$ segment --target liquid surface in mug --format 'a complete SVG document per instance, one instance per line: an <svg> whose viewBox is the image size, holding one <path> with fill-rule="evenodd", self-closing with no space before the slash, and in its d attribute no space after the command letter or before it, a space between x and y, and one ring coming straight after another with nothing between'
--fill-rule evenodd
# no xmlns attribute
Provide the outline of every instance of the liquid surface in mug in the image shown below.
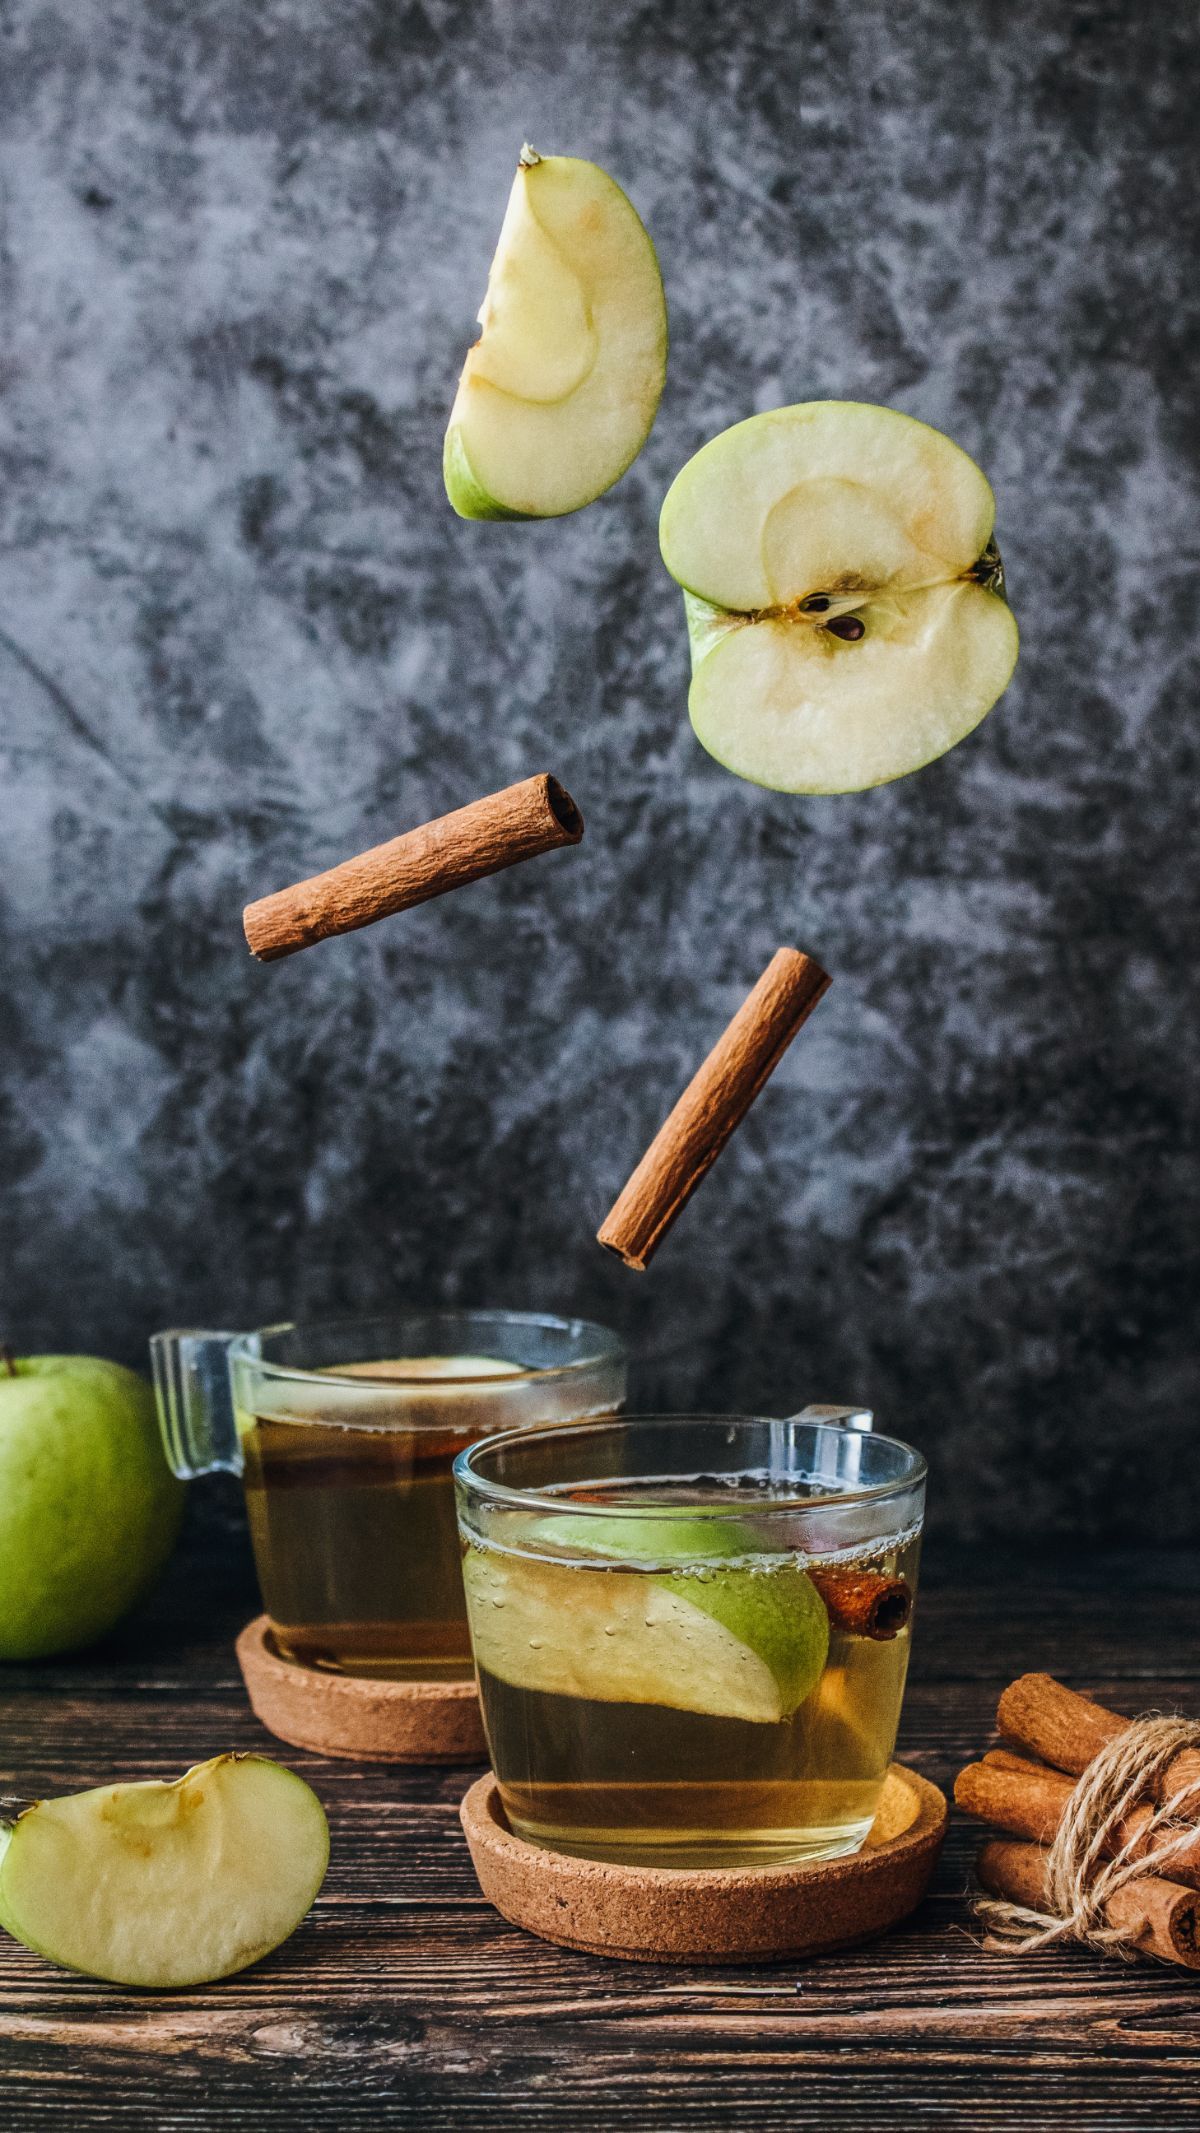
<svg viewBox="0 0 1200 2133"><path fill-rule="evenodd" d="M541 1518L530 1551L470 1543L464 1567L486 1730L506 1813L514 1832L555 1849L629 1864L688 1867L768 1865L831 1857L858 1849L870 1829L895 1743L910 1648L909 1617L920 1535L901 1535L857 1552L711 1555L713 1527L673 1512L659 1523L671 1540L657 1564L553 1558L555 1547L584 1547L587 1520ZM846 1625L837 1594L885 1588L898 1594L902 1627L878 1640ZM722 1548L736 1548L736 1537L722 1521Z"/></svg>
<svg viewBox="0 0 1200 2133"><path fill-rule="evenodd" d="M471 1679L472 1663L462 1587L451 1466L456 1454L490 1427L486 1394L466 1382L435 1389L435 1380L512 1376L521 1366L494 1357L432 1357L390 1359L332 1366L322 1375L398 1381L394 1420L383 1403L372 1407L369 1427L337 1412L243 1417L240 1422L245 1491L253 1550L265 1607L282 1654L306 1665L372 1678L410 1681ZM436 1409L423 1402L420 1426L404 1426L415 1380L428 1380Z"/></svg>

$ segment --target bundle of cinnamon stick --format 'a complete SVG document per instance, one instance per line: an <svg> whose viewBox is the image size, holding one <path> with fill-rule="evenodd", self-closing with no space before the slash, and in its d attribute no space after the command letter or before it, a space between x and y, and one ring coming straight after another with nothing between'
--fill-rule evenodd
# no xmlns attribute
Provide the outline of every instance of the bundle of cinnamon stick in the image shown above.
<svg viewBox="0 0 1200 2133"><path fill-rule="evenodd" d="M960 1809L1006 1833L984 1844L975 1866L980 1884L989 1895L1038 1913L1045 1909L1049 1850L1076 1796L1076 1784L1099 1754L1137 1725L1041 1673L1020 1676L999 1698L998 1731L1010 1746L992 1750L960 1772L953 1793ZM1132 1800L1105 1840L1105 1852L1136 1862L1163 1840L1150 1829L1158 1805L1182 1797L1168 1877L1153 1871L1139 1872L1115 1888L1102 1907L1105 1926L1124 1948L1200 1971L1200 1748L1184 1747L1159 1772L1151 1796Z"/></svg>

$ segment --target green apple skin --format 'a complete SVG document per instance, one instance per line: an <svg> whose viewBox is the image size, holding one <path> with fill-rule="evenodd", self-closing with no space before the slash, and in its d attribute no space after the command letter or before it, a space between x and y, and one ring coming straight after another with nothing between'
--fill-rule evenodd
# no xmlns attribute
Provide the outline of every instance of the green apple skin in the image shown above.
<svg viewBox="0 0 1200 2133"><path fill-rule="evenodd" d="M599 1553L620 1560L645 1559L664 1566L653 1582L712 1619L760 1658L778 1684L784 1716L791 1716L817 1685L828 1657L829 1619L825 1605L800 1564L776 1563L767 1572L752 1567L752 1541L738 1522L697 1509L686 1515L628 1519L569 1514L541 1522L540 1539L583 1553ZM689 1568L672 1575L665 1566L675 1560ZM712 1570L697 1576L697 1566L711 1564ZM721 1568L722 1558L740 1558Z"/></svg>
<svg viewBox="0 0 1200 2133"><path fill-rule="evenodd" d="M0 1661L37 1660L80 1648L102 1637L147 1591L164 1565L178 1534L184 1491L165 1463L151 1388L138 1374L108 1360L79 1356L35 1356L0 1365Z"/></svg>
<svg viewBox="0 0 1200 2133"><path fill-rule="evenodd" d="M533 522L534 514L511 509L491 496L478 480L470 463L460 430L452 425L446 432L443 454L443 475L447 497L457 515L465 520L479 522Z"/></svg>
<svg viewBox="0 0 1200 2133"><path fill-rule="evenodd" d="M724 1569L704 1578L683 1575L662 1579L662 1583L693 1607L709 1615L762 1660L778 1684L783 1717L791 1717L818 1685L829 1653L829 1616L824 1604L803 1568L787 1563L761 1573L749 1567Z"/></svg>

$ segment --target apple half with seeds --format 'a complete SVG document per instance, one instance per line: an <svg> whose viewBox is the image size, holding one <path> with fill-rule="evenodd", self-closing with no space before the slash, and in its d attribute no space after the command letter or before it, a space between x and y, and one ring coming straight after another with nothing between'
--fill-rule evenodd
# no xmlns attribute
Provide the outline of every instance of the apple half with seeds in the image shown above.
<svg viewBox="0 0 1200 2133"><path fill-rule="evenodd" d="M630 201L605 171L583 159L539 155L527 146L522 151L479 315L482 333L467 355L445 439L444 476L448 499L461 517L477 520L536 519L570 514L602 495L631 464L652 428L663 386L667 351L666 306L653 244Z"/></svg>
<svg viewBox="0 0 1200 2133"><path fill-rule="evenodd" d="M319 1799L299 1776L269 1759L251 1755L224 1755L193 1767L177 1781L116 1784L32 1804L10 1822L0 1822L0 1925L27 1947L64 1967L123 1985L164 1989L190 1987L238 1972L276 1947L295 1930L319 1892L329 1859L328 1827Z"/></svg>
<svg viewBox="0 0 1200 2133"><path fill-rule="evenodd" d="M1013 673L1019 641L993 536L995 501L987 480L969 456L942 433L899 412L857 402L817 401L775 410L738 423L705 445L676 476L662 507L659 542L666 567L684 590L693 669L688 708L697 736L719 763L750 782L785 792L824 794L861 790L899 778L937 759L971 732L999 698Z"/></svg>

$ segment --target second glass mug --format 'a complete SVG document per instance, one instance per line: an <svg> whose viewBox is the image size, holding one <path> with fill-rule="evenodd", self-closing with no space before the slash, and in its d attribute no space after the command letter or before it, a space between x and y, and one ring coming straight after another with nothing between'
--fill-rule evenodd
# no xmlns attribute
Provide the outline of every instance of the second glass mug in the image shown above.
<svg viewBox="0 0 1200 2133"><path fill-rule="evenodd" d="M461 1681L472 1675L451 1474L454 1456L485 1434L615 1414L624 1404L626 1365L624 1346L609 1330L583 1320L514 1312L443 1310L268 1327L254 1332L166 1331L150 1341L160 1420L169 1463L183 1479L219 1469L241 1474L262 1600L281 1656L310 1667L393 1681Z"/></svg>

